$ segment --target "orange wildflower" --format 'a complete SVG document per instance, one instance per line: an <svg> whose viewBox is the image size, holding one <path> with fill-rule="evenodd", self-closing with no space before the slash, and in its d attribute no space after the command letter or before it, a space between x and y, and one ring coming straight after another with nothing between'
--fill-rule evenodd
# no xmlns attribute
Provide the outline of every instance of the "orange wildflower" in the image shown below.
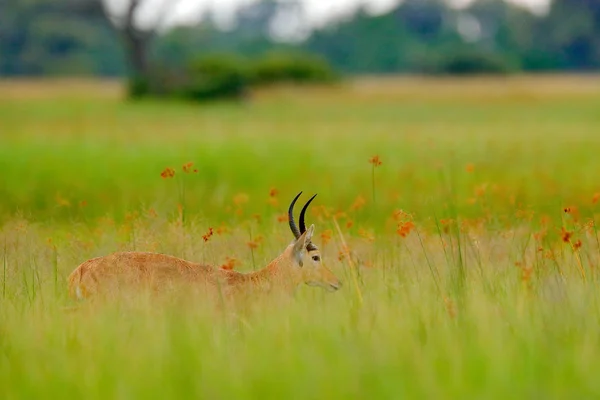
<svg viewBox="0 0 600 400"><path fill-rule="evenodd" d="M537 241L542 241L547 235L547 231L543 229L544 230L542 230L533 234L534 238Z"/></svg>
<svg viewBox="0 0 600 400"><path fill-rule="evenodd" d="M374 266L373 262L371 260L367 260L362 262L362 265L367 268L373 268Z"/></svg>
<svg viewBox="0 0 600 400"><path fill-rule="evenodd" d="M600 201L600 192L596 192L596 194L595 192L592 198L592 203L595 204L599 201Z"/></svg>
<svg viewBox="0 0 600 400"><path fill-rule="evenodd" d="M444 297L444 301L446 308L447 314L452 318L454 318L456 315L456 308L455 304L451 298L446 297L445 299Z"/></svg>
<svg viewBox="0 0 600 400"><path fill-rule="evenodd" d="M239 206L248 202L249 200L249 196L245 193L239 193L235 195L233 200L235 205L237 205Z"/></svg>
<svg viewBox="0 0 600 400"><path fill-rule="evenodd" d="M360 195L359 195L355 200L351 207L350 206L351 210L359 210L359 209L363 208L366 203L366 201L364 197Z"/></svg>
<svg viewBox="0 0 600 400"><path fill-rule="evenodd" d="M450 230L450 226L454 221L451 219L440 219L439 221L442 226L442 230L444 233L448 233Z"/></svg>
<svg viewBox="0 0 600 400"><path fill-rule="evenodd" d="M188 173L192 172L193 162L189 162L185 164L182 167L184 173ZM194 170L194 172L197 172L197 170Z"/></svg>
<svg viewBox="0 0 600 400"><path fill-rule="evenodd" d="M252 250L257 249L263 240L264 238L260 235L259 235L252 240L248 242L247 243L247 244Z"/></svg>
<svg viewBox="0 0 600 400"><path fill-rule="evenodd" d="M474 188L474 195L477 197L481 197L486 194L487 186L488 186L485 182L484 184L479 185Z"/></svg>
<svg viewBox="0 0 600 400"><path fill-rule="evenodd" d="M369 159L369 163L373 165L375 167L380 166L382 163L380 159L379 155L374 155Z"/></svg>
<svg viewBox="0 0 600 400"><path fill-rule="evenodd" d="M573 219L573 220L578 221L580 216L579 210L578 207L574 206L567 206L569 207L565 207L563 210L565 213L570 215Z"/></svg>
<svg viewBox="0 0 600 400"><path fill-rule="evenodd" d="M326 206L322 205L321 206L317 206L313 207L312 211L312 215L316 217L321 217L328 218L331 216L330 212L327 208Z"/></svg>
<svg viewBox="0 0 600 400"><path fill-rule="evenodd" d="M220 266L221 269L228 270L233 270L235 267L239 262L237 259L229 257L226 257L226 259L225 263Z"/></svg>
<svg viewBox="0 0 600 400"><path fill-rule="evenodd" d="M332 233L333 233L331 229L328 229L324 231L320 234L323 244L324 245L325 245L330 241L332 237Z"/></svg>
<svg viewBox="0 0 600 400"><path fill-rule="evenodd" d="M212 227L209 227L208 232L202 236L204 242L208 242L211 237L213 236L214 232Z"/></svg>
<svg viewBox="0 0 600 400"><path fill-rule="evenodd" d="M540 217L540 222L542 226L548 226L552 221L551 217L547 215L542 215L541 219Z"/></svg>
<svg viewBox="0 0 600 400"><path fill-rule="evenodd" d="M411 215L402 210L394 210L392 214L393 219L397 221L400 221L413 218L411 216Z"/></svg>
<svg viewBox="0 0 600 400"><path fill-rule="evenodd" d="M468 163L465 168L466 172L470 173L474 172L475 167L473 163Z"/></svg>
<svg viewBox="0 0 600 400"><path fill-rule="evenodd" d="M534 270L533 267L524 265L524 263L520 262L515 262L515 266L517 266L520 270L521 268L521 280L525 285L530 286L531 282L531 278Z"/></svg>
<svg viewBox="0 0 600 400"><path fill-rule="evenodd" d="M408 236L414 227L414 223L412 221L408 221L406 222L402 222L398 224L398 228L397 231L398 235L399 235L404 238Z"/></svg>
<svg viewBox="0 0 600 400"><path fill-rule="evenodd" d="M532 220L534 215L534 212L530 210L528 210L518 209L515 213L515 217L519 219L530 220Z"/></svg>
<svg viewBox="0 0 600 400"><path fill-rule="evenodd" d="M587 232L591 234L595 232L595 224L594 220L590 218L584 225L584 228Z"/></svg>
<svg viewBox="0 0 600 400"><path fill-rule="evenodd" d="M557 259L556 258L553 251L551 250L546 250L543 255L545 259L553 260Z"/></svg>
<svg viewBox="0 0 600 400"><path fill-rule="evenodd" d="M125 220L129 222L132 221L136 220L139 216L139 212L137 211L133 211L131 212L127 212L125 215Z"/></svg>
<svg viewBox="0 0 600 400"><path fill-rule="evenodd" d="M175 171L173 168L169 167L165 168L161 173L161 177L164 179L166 179L174 177L175 173Z"/></svg>
<svg viewBox="0 0 600 400"><path fill-rule="evenodd" d="M271 206L276 207L277 207L279 202L277 196L279 193L279 191L275 188L271 188L269 192L269 197L268 202Z"/></svg>
<svg viewBox="0 0 600 400"><path fill-rule="evenodd" d="M570 242L572 236L572 232L567 231L563 226L561 229L561 237L563 242L568 243Z"/></svg>
<svg viewBox="0 0 600 400"><path fill-rule="evenodd" d="M333 218L336 219L347 218L347 214L345 212L341 211L337 211L334 215Z"/></svg>
<svg viewBox="0 0 600 400"><path fill-rule="evenodd" d="M182 221L183 219L183 206L180 202L179 204L178 202L177 207L179 218L179 220Z"/></svg>

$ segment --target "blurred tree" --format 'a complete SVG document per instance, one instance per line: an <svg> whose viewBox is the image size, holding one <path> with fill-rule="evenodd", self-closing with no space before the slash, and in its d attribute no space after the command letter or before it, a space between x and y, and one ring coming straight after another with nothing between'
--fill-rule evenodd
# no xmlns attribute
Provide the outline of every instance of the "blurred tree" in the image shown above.
<svg viewBox="0 0 600 400"><path fill-rule="evenodd" d="M337 67L350 72L394 72L414 70L429 54L451 44L462 43L455 26L451 24L453 12L440 0L407 0L389 12L375 17L360 9L350 18L328 26L313 33L305 45L307 49L318 53L326 57Z"/></svg>
<svg viewBox="0 0 600 400"><path fill-rule="evenodd" d="M302 28L300 0L260 0L244 3L236 12L233 26L221 30L209 13L195 26L167 28L179 0L0 0L0 74L67 74L84 73L117 75L125 73L127 64L132 76L144 76L154 62L161 66L183 66L199 54L230 52L252 57L276 50L301 50L318 53L339 69L353 73L390 73L422 71L434 72L444 70L443 65L456 65L456 55L460 55L460 64L474 68L474 63L485 61L487 70L491 65L517 67L527 71L570 70L586 71L600 68L600 0L551 0L547 14L534 14L522 7L502 0L473 0L469 6L458 9L449 6L446 0L405 0L386 13L373 16L361 8L351 15L332 21L316 31L293 36L294 27ZM295 39L286 43L280 38ZM305 41L296 40L304 34Z"/></svg>
<svg viewBox="0 0 600 400"><path fill-rule="evenodd" d="M552 0L549 13L538 27L538 37L542 36L541 31L546 34L544 44L548 49L560 59L564 68L576 70L588 70L600 68L600 0Z"/></svg>
<svg viewBox="0 0 600 400"><path fill-rule="evenodd" d="M87 9L74 7L70 0L0 0L0 75L82 74L87 73L106 75L114 75L122 73L122 55L114 44L115 39L112 30L105 20L91 13Z"/></svg>
<svg viewBox="0 0 600 400"><path fill-rule="evenodd" d="M158 62L162 65L181 67L197 56L218 53L230 52L249 57L257 57L274 50L283 50L297 48L298 44L274 41L271 35L272 23L279 17L297 4L293 1L265 0L245 4L236 10L232 29L223 30L218 27L211 13L205 13L195 26L188 26L176 27L168 31L157 40L153 50Z"/></svg>
<svg viewBox="0 0 600 400"><path fill-rule="evenodd" d="M166 23L181 0L162 0L156 9L153 17L147 17L147 21L141 21L140 14L149 7L154 7L156 3L146 0L125 0L122 7L116 10L108 5L105 0L72 0L75 9L86 9L93 13L103 15L112 25L120 35L123 42L131 74L134 79L145 79L149 73L150 66L149 62L150 46L160 30L165 28Z"/></svg>
<svg viewBox="0 0 600 400"><path fill-rule="evenodd" d="M446 22L450 11L446 3L442 0L405 0L396 10L392 11L398 23L405 27L409 33L417 39L427 42L436 42L444 33L448 33L446 30Z"/></svg>

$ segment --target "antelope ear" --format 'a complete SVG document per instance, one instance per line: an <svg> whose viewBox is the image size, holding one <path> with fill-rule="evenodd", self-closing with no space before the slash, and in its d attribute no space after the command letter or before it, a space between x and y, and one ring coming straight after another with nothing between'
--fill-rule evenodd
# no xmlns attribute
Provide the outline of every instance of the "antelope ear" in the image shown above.
<svg viewBox="0 0 600 400"><path fill-rule="evenodd" d="M312 229L309 229L303 233L294 243L292 251L294 259L297 261L300 266L304 266L302 264L303 257L306 250L306 247L310 240L307 240L309 234L312 235Z"/></svg>
<svg viewBox="0 0 600 400"><path fill-rule="evenodd" d="M311 224L309 228L306 230L305 234L306 236L305 245L308 245L311 241L313 236L314 230L315 229L314 224Z"/></svg>

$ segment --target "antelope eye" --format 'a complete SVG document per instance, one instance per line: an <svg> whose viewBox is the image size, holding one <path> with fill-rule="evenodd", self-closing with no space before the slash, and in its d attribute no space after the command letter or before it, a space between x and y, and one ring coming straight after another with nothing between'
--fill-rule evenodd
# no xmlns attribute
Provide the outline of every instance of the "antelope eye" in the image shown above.
<svg viewBox="0 0 600 400"><path fill-rule="evenodd" d="M319 255L316 255L312 256L313 261L317 261L316 262L320 261L320 257Z"/></svg>

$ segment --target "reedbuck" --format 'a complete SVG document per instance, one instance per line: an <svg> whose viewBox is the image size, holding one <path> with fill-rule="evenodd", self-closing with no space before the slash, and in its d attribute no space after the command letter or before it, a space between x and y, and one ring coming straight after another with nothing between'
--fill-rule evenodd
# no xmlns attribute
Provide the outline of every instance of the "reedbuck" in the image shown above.
<svg viewBox="0 0 600 400"><path fill-rule="evenodd" d="M320 286L330 291L340 289L341 283L335 275L322 264L320 251L311 241L314 231L314 224L306 230L305 221L305 213L314 196L305 204L300 213L299 229L295 222L293 214L294 206L302 191L291 202L288 212L289 226L294 236L294 241L277 257L262 269L255 272L243 273L193 262L163 254L144 252L119 252L85 261L74 270L67 279L71 296L81 299L100 291L110 291L140 284L158 290L176 283L191 283L197 287L210 290L218 289L226 295L245 290L252 292L257 290L264 291L279 290L292 291L302 283L314 286Z"/></svg>

